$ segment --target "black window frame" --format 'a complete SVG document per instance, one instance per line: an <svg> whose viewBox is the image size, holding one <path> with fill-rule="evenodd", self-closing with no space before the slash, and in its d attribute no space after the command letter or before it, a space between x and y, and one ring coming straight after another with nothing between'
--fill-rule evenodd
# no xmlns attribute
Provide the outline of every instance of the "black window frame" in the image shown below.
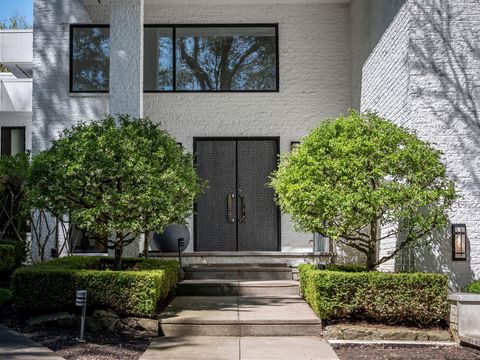
<svg viewBox="0 0 480 360"><path fill-rule="evenodd" d="M26 126L1 126L0 129L0 155L3 156L12 156L11 151L10 152L10 154L7 154L3 152L4 144L4 130L23 130L23 151L21 152L25 153L26 151L26 136L27 132L26 130ZM10 134L10 149L11 150L11 132Z"/></svg>
<svg viewBox="0 0 480 360"><path fill-rule="evenodd" d="M69 92L77 94L90 93L109 93L109 90L86 90L78 91L73 89L73 33L75 28L110 28L110 24L70 24L69 35Z"/></svg>
<svg viewBox="0 0 480 360"><path fill-rule="evenodd" d="M212 23L207 24L144 24L144 28L172 28L173 48L172 54L173 66L173 90L143 90L143 93L231 93L278 93L280 90L280 75L279 28L278 23ZM209 27L228 28L240 27L241 28L257 27L274 28L275 32L275 52L276 62L275 60L276 70L275 79L276 83L275 89L269 90L176 90L176 28L207 28ZM109 90L97 90L77 91L73 90L73 29L78 28L110 28L110 24L70 24L69 45L69 89L70 93L78 94L87 93L109 93Z"/></svg>

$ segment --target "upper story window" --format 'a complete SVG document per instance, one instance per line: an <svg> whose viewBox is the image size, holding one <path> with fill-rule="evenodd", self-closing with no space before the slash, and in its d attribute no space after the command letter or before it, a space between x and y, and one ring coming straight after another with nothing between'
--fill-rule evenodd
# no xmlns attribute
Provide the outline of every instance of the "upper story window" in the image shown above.
<svg viewBox="0 0 480 360"><path fill-rule="evenodd" d="M81 26L72 26L70 35L71 39L70 48L71 55L70 66L70 92L106 92L109 88L109 63L110 59L109 40L109 30L108 26L91 25L83 25Z"/></svg>
<svg viewBox="0 0 480 360"><path fill-rule="evenodd" d="M25 143L25 127L2 127L0 136L1 146L1 155L12 156L26 151Z"/></svg>
<svg viewBox="0 0 480 360"><path fill-rule="evenodd" d="M226 91L230 92L253 91L278 91L278 25L242 25L146 25L144 35L144 91L149 92L164 92L175 91L179 92ZM109 49L109 26L88 25L90 26L71 26L71 92L108 91Z"/></svg>

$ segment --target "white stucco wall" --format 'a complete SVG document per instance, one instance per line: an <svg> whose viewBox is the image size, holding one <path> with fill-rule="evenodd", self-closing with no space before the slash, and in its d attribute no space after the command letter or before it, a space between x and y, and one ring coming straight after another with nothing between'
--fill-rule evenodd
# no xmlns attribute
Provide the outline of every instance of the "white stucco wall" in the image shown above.
<svg viewBox="0 0 480 360"><path fill-rule="evenodd" d="M280 93L182 93L144 94L144 114L158 122L189 150L193 150L193 136L280 136L281 152L289 151L291 141L297 141L322 119L344 113L351 106L350 29L349 4L333 4L259 5L243 5L161 6L145 5L145 23L279 23L280 63ZM60 130L79 120L95 119L108 111L108 95L69 95L68 90L68 23L109 23L109 8L105 5L88 6L88 13L80 0L35 0L34 43L35 84L34 89L34 150L44 149ZM295 232L287 217L282 216L282 251L311 251L311 234L300 234Z"/></svg>
<svg viewBox="0 0 480 360"><path fill-rule="evenodd" d="M362 95L362 109L373 109L391 120L415 130L420 137L444 152L444 161L447 165L449 176L453 179L462 198L457 201L450 215L451 223L466 223L471 252L467 262L454 262L451 258L451 235L449 229L437 236L432 244L416 250L385 265L384 270L404 269L406 258L411 263L407 265L419 270L441 272L450 275L452 288L461 288L473 279L480 277L480 185L478 181L480 174L480 148L478 144L480 121L478 114L480 102L479 86L480 82L480 59L476 45L480 32L480 2L473 0L408 0L383 36L363 68ZM395 244L393 239L382 244L381 252L386 253Z"/></svg>
<svg viewBox="0 0 480 360"><path fill-rule="evenodd" d="M143 44L144 32L143 28L144 18L144 0L116 0L110 4L110 17L108 22L110 25L110 54L109 85L110 89L109 93L110 113L115 114L129 114L135 118L143 117L143 85L144 67L143 55L144 49Z"/></svg>

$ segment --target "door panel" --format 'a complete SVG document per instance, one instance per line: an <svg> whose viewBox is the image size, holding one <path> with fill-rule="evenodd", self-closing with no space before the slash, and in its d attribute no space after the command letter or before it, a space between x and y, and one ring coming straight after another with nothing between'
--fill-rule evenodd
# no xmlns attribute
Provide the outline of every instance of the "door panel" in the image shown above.
<svg viewBox="0 0 480 360"><path fill-rule="evenodd" d="M269 181L270 174L276 169L277 159L277 142L273 140L239 140L237 144L237 189L238 195L237 200L238 234L238 251L278 251L278 209L274 201L274 191L266 185Z"/></svg>
<svg viewBox="0 0 480 360"><path fill-rule="evenodd" d="M196 213L196 251L237 251L235 203L236 197L236 141L196 141L197 169L199 176L203 180L207 180L208 184L204 192L197 201ZM234 194L232 208L232 216L235 222L229 222L227 218L227 198L228 194Z"/></svg>
<svg viewBox="0 0 480 360"><path fill-rule="evenodd" d="M279 251L279 224L278 209L274 201L274 191L266 186L269 181L270 174L276 169L278 148L277 140L263 139L240 139L196 139L196 156L197 170L200 178L208 181L208 187L197 201L195 219L195 251Z"/></svg>

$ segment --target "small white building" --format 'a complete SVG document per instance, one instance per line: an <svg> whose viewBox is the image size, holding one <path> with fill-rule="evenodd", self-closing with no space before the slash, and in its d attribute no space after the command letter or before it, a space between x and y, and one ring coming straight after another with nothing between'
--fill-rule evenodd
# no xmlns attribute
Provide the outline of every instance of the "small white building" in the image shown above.
<svg viewBox="0 0 480 360"><path fill-rule="evenodd" d="M0 151L2 155L11 155L31 149L32 96L33 56L33 35L32 30L0 30L0 63L10 72L0 72Z"/></svg>
<svg viewBox="0 0 480 360"><path fill-rule="evenodd" d="M383 266L384 271L420 269L451 274L452 287L461 287L480 275L480 179L479 114L480 61L478 46L480 31L480 4L477 0L96 0L34 0L33 103L33 153L46 149L59 132L81 120L97 119L106 113L149 117L158 122L187 149L195 153L200 176L209 180L210 187L198 202L190 226L192 240L186 252L204 256L211 254L266 254L270 257L312 253L312 234L296 233L287 215L280 214L273 201L273 192L265 187L268 175L275 167L278 154L287 151L323 119L345 113L351 108L375 110L391 120L416 130L421 138L432 142L444 152L450 176L455 179L462 197L451 212L452 223L462 225L468 235L466 247L459 249L453 233L444 234L435 244L416 253L405 253ZM395 238L381 244L381 254L388 253ZM343 249L331 249L346 261L353 258ZM86 244L82 251L100 251L96 244Z"/></svg>

